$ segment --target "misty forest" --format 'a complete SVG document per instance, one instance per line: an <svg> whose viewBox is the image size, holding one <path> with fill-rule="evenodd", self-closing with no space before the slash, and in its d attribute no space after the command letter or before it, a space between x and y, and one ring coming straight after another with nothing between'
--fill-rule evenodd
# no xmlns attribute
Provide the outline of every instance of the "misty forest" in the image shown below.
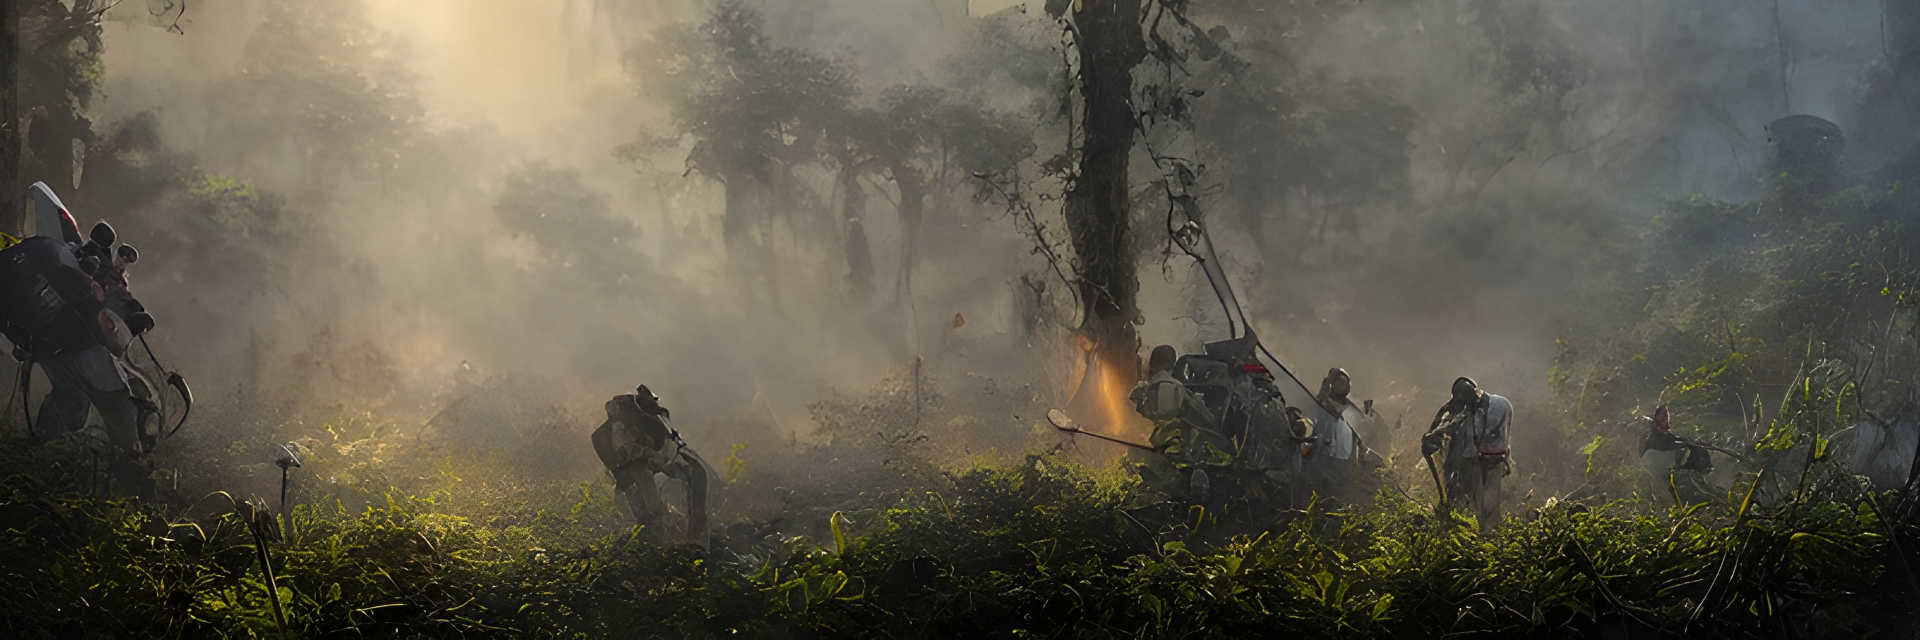
<svg viewBox="0 0 1920 640"><path fill-rule="evenodd" d="M1117 638L1312 637L1915 638L1920 625L1920 3L1907 0L562 0L513 3L375 0L8 0L0 5L0 320L9 356L0 373L0 605L11 637Z"/></svg>

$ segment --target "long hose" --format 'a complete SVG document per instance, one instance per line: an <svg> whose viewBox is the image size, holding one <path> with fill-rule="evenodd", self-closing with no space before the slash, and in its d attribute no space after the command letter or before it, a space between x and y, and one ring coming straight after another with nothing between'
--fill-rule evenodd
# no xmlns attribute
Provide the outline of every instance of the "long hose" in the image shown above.
<svg viewBox="0 0 1920 640"><path fill-rule="evenodd" d="M22 412L25 426L30 437L37 437L37 433L31 413L31 403L30 384L32 372L32 360L22 360L19 371Z"/></svg>
<svg viewBox="0 0 1920 640"><path fill-rule="evenodd" d="M1437 501L1435 507L1436 516L1444 511L1448 503L1448 498L1445 485L1433 460L1433 453L1425 452L1425 440L1439 430L1442 424L1451 422L1450 404L1444 406L1437 411L1433 421L1426 433L1422 435L1423 458L1431 474L1436 487Z"/></svg>
<svg viewBox="0 0 1920 640"><path fill-rule="evenodd" d="M141 344L157 368L167 374L167 384L175 390L181 397L183 401L183 408L179 419L176 424L166 432L166 438L172 438L183 427L191 413L194 403L194 399L190 388L183 377L177 372L168 370L158 360L143 334L138 337Z"/></svg>
<svg viewBox="0 0 1920 640"><path fill-rule="evenodd" d="M1212 289L1226 314L1229 325L1229 340L1241 337L1234 329L1233 321L1236 316L1244 335L1252 338L1260 354L1264 356L1302 390L1311 395L1311 390L1289 367L1272 353L1257 336L1224 271L1220 265L1216 248L1202 221L1189 216L1187 226L1176 232L1176 243L1184 253L1198 262ZM1204 243L1205 255L1201 255L1187 242L1180 242L1178 236L1183 233L1190 238L1197 238Z"/></svg>

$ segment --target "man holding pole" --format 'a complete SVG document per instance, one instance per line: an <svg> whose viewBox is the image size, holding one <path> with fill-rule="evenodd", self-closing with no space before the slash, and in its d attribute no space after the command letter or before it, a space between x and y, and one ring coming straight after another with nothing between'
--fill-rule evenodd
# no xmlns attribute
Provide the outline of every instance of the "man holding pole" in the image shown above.
<svg viewBox="0 0 1920 640"><path fill-rule="evenodd" d="M1505 397L1485 392L1472 379L1463 376L1454 380L1451 400L1437 412L1432 426L1422 441L1422 452L1431 465L1433 453L1446 449L1444 467L1445 480L1440 511L1461 503L1471 504L1482 532L1489 531L1500 522L1501 512L1499 502L1503 478L1510 473L1508 438L1513 410L1511 402Z"/></svg>

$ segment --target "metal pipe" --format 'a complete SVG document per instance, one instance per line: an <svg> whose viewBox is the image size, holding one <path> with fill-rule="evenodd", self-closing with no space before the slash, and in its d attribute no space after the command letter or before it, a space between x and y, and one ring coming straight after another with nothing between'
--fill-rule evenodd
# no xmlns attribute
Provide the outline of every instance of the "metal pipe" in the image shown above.
<svg viewBox="0 0 1920 640"><path fill-rule="evenodd" d="M1066 416L1064 412L1057 409L1049 409L1048 414L1048 421L1057 429L1065 432L1079 434L1147 451L1157 451L1154 447L1144 444L1081 429L1075 425L1070 417Z"/></svg>

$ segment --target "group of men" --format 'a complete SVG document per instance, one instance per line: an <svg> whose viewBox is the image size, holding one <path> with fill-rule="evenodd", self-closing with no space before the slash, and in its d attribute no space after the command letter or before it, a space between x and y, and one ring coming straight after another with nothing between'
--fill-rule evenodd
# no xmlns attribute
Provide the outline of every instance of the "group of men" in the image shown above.
<svg viewBox="0 0 1920 640"><path fill-rule="evenodd" d="M1351 398L1353 377L1343 368L1330 369L1313 401L1324 412L1321 425L1284 400L1271 373L1252 356L1250 338L1210 344L1206 355L1179 356L1172 346L1159 345L1150 354L1145 378L1129 393L1136 410L1155 424L1147 445L1156 453L1139 461L1142 478L1171 497L1204 504L1226 492L1260 494L1268 501L1297 500L1304 491L1328 492L1340 484L1356 484L1382 461L1361 436L1385 437L1379 418L1369 401L1357 404ZM28 190L35 207L36 233L21 240L0 233L0 324L18 362L39 366L53 385L30 426L37 438L79 432L91 411L99 413L110 448L107 471L127 491L138 495L148 481L143 458L153 444L146 423L156 409L131 389L128 377L140 375L124 361L131 341L154 327L154 319L130 292L126 269L140 258L134 246L116 243L115 231L103 220L83 240L70 212L46 184L36 183ZM686 485L687 539L704 545L708 529L708 482L711 470L669 424L670 413L644 384L605 403L607 418L592 434L593 446L649 538L660 539L666 511L655 476L677 479ZM1508 398L1485 392L1473 379L1460 376L1421 441L1422 456L1435 473L1442 507L1470 507L1483 529L1499 522L1502 479L1512 471L1508 444L1513 408ZM1707 494L1697 477L1712 466L1701 445L1671 435L1664 405L1652 417L1642 456L1680 502ZM1443 463L1436 467L1432 457L1444 452Z"/></svg>
<svg viewBox="0 0 1920 640"><path fill-rule="evenodd" d="M1325 412L1319 425L1298 406L1288 406L1271 373L1253 357L1250 340L1211 343L1208 354L1180 357L1171 345L1158 346L1150 354L1146 377L1129 394L1137 411L1155 423L1148 445L1157 454L1140 461L1143 478L1172 497L1203 504L1230 492L1275 502L1299 500L1304 492L1327 492L1336 483L1353 483L1380 462L1355 425L1378 421L1371 404L1352 401L1352 377L1343 369L1330 369L1313 401ZM137 249L117 242L112 227L101 221L83 241L70 212L43 183L29 190L36 207L36 234L24 239L0 238L0 297L5 298L0 323L18 361L39 365L53 385L32 425L37 436L53 436L81 430L91 409L99 414L110 446L109 474L129 492L139 493L146 480L143 400L130 390L125 356L132 339L153 328L154 320L129 290L126 270L139 259ZM709 468L670 425L670 413L647 385L605 403L606 419L591 435L593 446L648 537L659 540L666 511L655 476L677 479L687 487L687 540L707 542ZM1461 377L1421 443L1424 458L1445 450L1443 501L1472 508L1484 528L1498 521L1501 478L1510 472L1507 442L1513 407L1506 398L1482 391L1472 379Z"/></svg>
<svg viewBox="0 0 1920 640"><path fill-rule="evenodd" d="M1148 443L1154 454L1145 456L1137 465L1145 482L1174 498L1202 504L1217 500L1225 479L1241 492L1280 502L1298 501L1304 493L1336 494L1360 484L1381 461L1362 436L1358 425L1379 423L1371 402L1357 403L1352 399L1352 376L1342 368L1330 369L1313 401L1324 411L1323 423L1316 425L1299 407L1287 405L1270 371L1251 357L1251 350L1209 346L1210 354L1179 357L1172 346L1162 345L1150 352L1146 376L1129 394L1135 409L1154 424ZM1462 376L1453 383L1450 397L1421 439L1423 456L1431 466L1434 454L1445 452L1443 466L1434 467L1443 507L1470 507L1483 530L1499 523L1501 480L1511 472L1508 441L1513 409L1508 398L1483 391L1474 380Z"/></svg>
<svg viewBox="0 0 1920 640"><path fill-rule="evenodd" d="M38 438L80 431L91 411L99 414L110 448L106 457L110 476L124 492L143 495L149 482L145 457L153 445L147 422L156 410L128 382L136 373L125 359L132 340L154 327L153 317L130 292L126 271L140 256L131 245L117 244L113 227L102 221L83 239L70 212L44 183L35 183L28 194L35 205L36 233L22 240L0 235L0 323L16 361L39 366L53 385L31 425ZM1328 482L1349 482L1378 461L1353 425L1375 419L1370 402L1357 406L1350 398L1353 380L1343 369L1330 370L1314 400L1326 417L1318 426L1301 407L1287 405L1271 373L1252 356L1253 342L1245 339L1211 344L1207 355L1180 357L1170 345L1152 350L1146 377L1130 394L1137 411L1156 423L1148 444L1157 454L1142 461L1141 471L1151 484L1176 497L1202 504L1231 492L1273 502L1299 500L1305 491L1329 489ZM606 419L592 434L593 447L649 539L662 540L666 510L656 475L678 480L686 485L687 540L704 545L708 534L708 482L711 470L670 425L670 413L647 385L605 403ZM1447 445L1447 496L1474 505L1484 525L1495 519L1512 405L1503 397L1482 392L1471 380L1462 377L1422 446L1427 455Z"/></svg>
<svg viewBox="0 0 1920 640"><path fill-rule="evenodd" d="M1302 458L1318 445L1312 421L1297 408L1286 406L1270 372L1251 358L1251 352L1230 343L1216 343L1210 354L1179 357L1173 347L1161 344L1150 353L1146 377L1131 390L1129 397L1137 411L1155 424L1147 442L1153 453L1138 457L1138 470L1149 485L1173 498L1201 504L1217 503L1236 496L1267 503L1287 502L1303 473Z"/></svg>
<svg viewBox="0 0 1920 640"><path fill-rule="evenodd" d="M124 359L134 339L154 327L154 318L130 292L126 269L139 259L139 252L129 244L116 244L117 236L111 225L100 221L83 240L71 213L45 183L34 183L29 189L36 229L28 238L0 237L0 329L12 345L11 356L24 365L38 365L52 386L29 425L35 438L57 437L82 430L90 411L99 413L109 445L106 457L109 475L120 491L135 495L145 494L150 480L144 457L151 445L150 435L141 431L156 412L150 399L137 397L127 378L134 373ZM26 387L31 371L23 365L20 383Z"/></svg>
<svg viewBox="0 0 1920 640"><path fill-rule="evenodd" d="M1343 369L1331 369L1313 400L1331 418L1318 425L1301 407L1287 405L1271 372L1254 359L1246 345L1231 341L1210 345L1210 354L1180 357L1172 346L1161 345L1150 351L1146 375L1128 394L1136 410L1155 424L1147 443L1153 453L1137 458L1137 469L1148 484L1172 499L1217 506L1236 498L1272 506L1299 505L1313 493L1341 493L1339 484L1358 485L1381 460L1366 444L1355 424L1378 420L1371 404L1352 401L1352 377ZM679 480L686 486L687 541L707 543L709 468L671 426L669 411L645 384L629 394L617 395L605 404L606 419L591 435L592 444L648 539L663 540L666 511L657 476ZM1422 453L1431 464L1433 454L1445 451L1443 505L1471 508L1483 529L1498 524L1501 479L1510 472L1507 441L1513 410L1508 398L1482 391L1472 379L1461 377L1422 440Z"/></svg>

